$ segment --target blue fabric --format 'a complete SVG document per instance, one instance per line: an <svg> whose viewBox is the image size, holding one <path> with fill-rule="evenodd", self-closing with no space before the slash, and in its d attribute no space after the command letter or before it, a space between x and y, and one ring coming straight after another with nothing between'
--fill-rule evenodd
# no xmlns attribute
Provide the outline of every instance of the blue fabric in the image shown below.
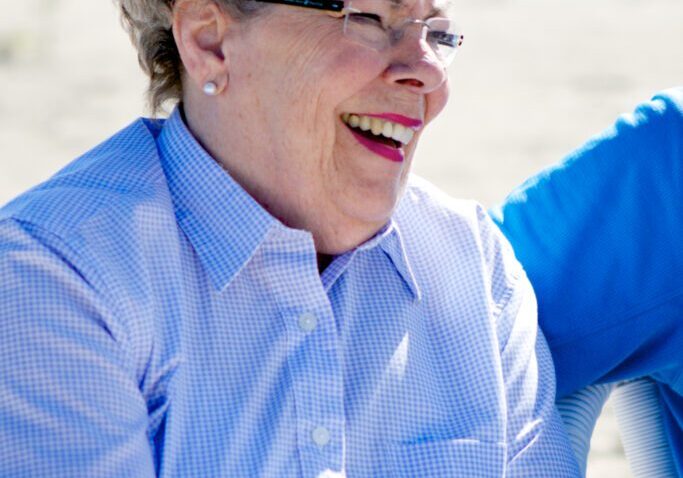
<svg viewBox="0 0 683 478"><path fill-rule="evenodd" d="M683 299L683 96L683 87L661 92L630 114L622 115L613 126L591 140L561 163L532 178L511 194L503 205L491 213L513 246L537 293L539 305L539 320L548 340L556 367L559 397L593 383L616 381L648 375L658 381L668 419L667 425L673 449L678 451L677 463L679 476L683 476Z"/></svg>
<svg viewBox="0 0 683 478"><path fill-rule="evenodd" d="M0 211L0 476L251 477L348 476L577 477L576 465L554 406L554 375L546 343L537 331L534 294L512 251L483 210L474 203L451 200L419 180L413 178L392 221L369 242L337 258L320 276L311 234L287 228L262 209L192 138L177 109L167 122L140 120Z"/></svg>

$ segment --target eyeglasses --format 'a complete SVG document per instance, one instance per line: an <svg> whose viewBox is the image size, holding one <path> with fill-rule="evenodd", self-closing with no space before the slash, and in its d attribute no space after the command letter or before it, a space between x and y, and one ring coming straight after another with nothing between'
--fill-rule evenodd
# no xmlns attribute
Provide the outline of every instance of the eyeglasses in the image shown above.
<svg viewBox="0 0 683 478"><path fill-rule="evenodd" d="M382 6L387 3L377 0L368 0L364 2L348 2L348 6L344 7L344 2L337 0L253 0L265 3L279 4L321 10L336 18L343 18L343 33L348 38L378 51L382 51L398 43L404 36L406 31L409 27L418 26L422 37L431 48L444 67L449 66L463 42L464 36L458 32L455 22L451 19L446 17L433 17L425 20L415 19L403 19L396 22L389 23L382 13ZM355 8L354 3L363 9Z"/></svg>

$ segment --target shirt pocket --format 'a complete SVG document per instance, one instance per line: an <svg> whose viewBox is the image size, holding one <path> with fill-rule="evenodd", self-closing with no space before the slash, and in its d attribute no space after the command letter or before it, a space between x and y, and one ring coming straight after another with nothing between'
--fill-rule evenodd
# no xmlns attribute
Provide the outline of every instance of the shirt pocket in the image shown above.
<svg viewBox="0 0 683 478"><path fill-rule="evenodd" d="M503 477L506 463L506 445L501 443L485 442L474 439L449 439L418 443L395 443L390 445L389 449L391 473L392 477L428 478L432 477L473 478L482 478Z"/></svg>

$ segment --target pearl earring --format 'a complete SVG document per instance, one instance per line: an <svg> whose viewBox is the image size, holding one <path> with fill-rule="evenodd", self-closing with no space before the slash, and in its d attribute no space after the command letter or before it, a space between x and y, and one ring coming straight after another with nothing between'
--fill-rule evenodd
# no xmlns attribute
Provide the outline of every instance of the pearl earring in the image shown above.
<svg viewBox="0 0 683 478"><path fill-rule="evenodd" d="M203 89L204 93L208 96L214 96L218 93L218 88L216 83L212 81L209 81L204 84Z"/></svg>

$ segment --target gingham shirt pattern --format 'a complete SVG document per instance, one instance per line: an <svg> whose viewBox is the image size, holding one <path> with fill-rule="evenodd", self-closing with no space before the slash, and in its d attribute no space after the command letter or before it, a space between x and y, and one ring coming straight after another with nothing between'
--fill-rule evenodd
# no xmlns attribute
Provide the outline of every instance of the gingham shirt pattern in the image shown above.
<svg viewBox="0 0 683 478"><path fill-rule="evenodd" d="M140 120L0 210L0 476L193 477L317 477L321 476L462 477L574 477L578 472L554 405L554 375L546 345L537 329L533 291L510 249L477 204L450 199L414 177L390 223L367 243L339 257L320 276L311 234L285 227L256 203L194 140L177 109L167 121Z"/></svg>

